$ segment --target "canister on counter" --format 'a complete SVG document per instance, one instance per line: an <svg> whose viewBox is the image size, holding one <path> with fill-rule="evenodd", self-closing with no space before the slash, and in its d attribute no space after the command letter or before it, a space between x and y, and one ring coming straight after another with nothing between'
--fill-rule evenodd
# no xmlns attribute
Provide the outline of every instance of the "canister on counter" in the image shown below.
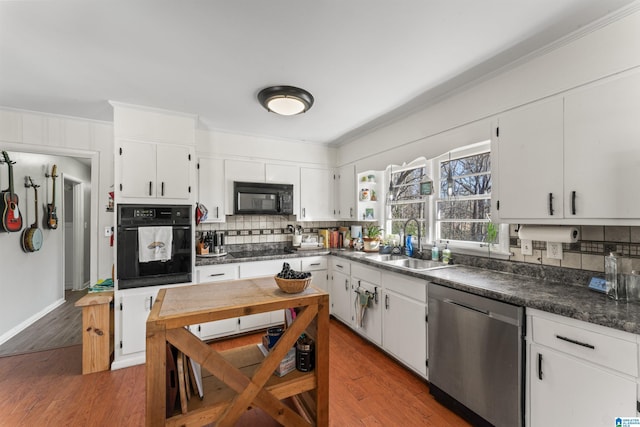
<svg viewBox="0 0 640 427"><path fill-rule="evenodd" d="M314 347L314 343L312 339L303 334L298 340L296 344L296 370L303 372L311 372L314 368L315 356Z"/></svg>

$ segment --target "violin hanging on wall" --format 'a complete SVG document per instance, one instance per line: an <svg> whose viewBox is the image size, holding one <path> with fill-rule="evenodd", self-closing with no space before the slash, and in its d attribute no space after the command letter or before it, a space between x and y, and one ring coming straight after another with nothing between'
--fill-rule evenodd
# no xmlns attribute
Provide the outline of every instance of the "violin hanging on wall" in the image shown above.
<svg viewBox="0 0 640 427"><path fill-rule="evenodd" d="M48 203L46 207L46 215L45 220L46 226L50 229L56 229L58 225L58 218L56 212L55 200L56 196L55 187L55 180L57 177L57 166L54 164L51 171L52 185L52 199L51 203Z"/></svg>
<svg viewBox="0 0 640 427"><path fill-rule="evenodd" d="M3 191L0 200L0 212L2 215L2 226L5 231L10 232L16 232L22 230L22 216L18 206L18 195L14 192L13 179L13 165L15 162L11 161L7 152L2 150L4 161L8 166L9 188Z"/></svg>

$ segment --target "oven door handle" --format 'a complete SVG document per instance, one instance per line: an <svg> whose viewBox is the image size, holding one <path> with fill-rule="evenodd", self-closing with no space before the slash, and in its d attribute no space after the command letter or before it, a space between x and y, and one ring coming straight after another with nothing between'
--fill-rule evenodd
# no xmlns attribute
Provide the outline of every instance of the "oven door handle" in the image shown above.
<svg viewBox="0 0 640 427"><path fill-rule="evenodd" d="M150 226L129 226L127 227L119 227L118 230L121 231L136 231L141 228L148 227ZM179 225L171 225L172 229L177 230L190 230L191 228L190 226L186 225L183 226Z"/></svg>

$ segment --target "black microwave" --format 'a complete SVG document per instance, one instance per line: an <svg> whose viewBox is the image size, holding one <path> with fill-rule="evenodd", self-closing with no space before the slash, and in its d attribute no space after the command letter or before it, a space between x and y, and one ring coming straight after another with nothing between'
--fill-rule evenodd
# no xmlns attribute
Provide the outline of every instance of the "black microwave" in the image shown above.
<svg viewBox="0 0 640 427"><path fill-rule="evenodd" d="M278 215L293 215L293 184L256 183L252 182L240 182L234 181L234 214Z"/></svg>

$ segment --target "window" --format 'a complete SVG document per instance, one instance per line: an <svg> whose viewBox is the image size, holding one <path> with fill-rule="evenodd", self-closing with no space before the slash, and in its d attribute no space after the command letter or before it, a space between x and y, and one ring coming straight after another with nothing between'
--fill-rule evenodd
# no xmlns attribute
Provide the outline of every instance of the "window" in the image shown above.
<svg viewBox="0 0 640 427"><path fill-rule="evenodd" d="M491 161L488 143L482 143L441 157L436 160L439 172L438 195L436 201L436 234L440 240L445 240L463 243L475 242L480 243L498 243L500 239L500 227L490 226L491 190ZM496 236L491 236L490 228L496 230Z"/></svg>
<svg viewBox="0 0 640 427"><path fill-rule="evenodd" d="M386 226L387 234L394 234L399 235L404 231L409 235L418 235L418 225L413 221L408 224L406 230L403 229L408 219L416 219L420 227L420 234L426 237L427 223L425 212L425 202L431 190L432 182L427 173L426 159L420 158L410 164L399 167L389 166L389 174L391 183L387 197L387 217Z"/></svg>

